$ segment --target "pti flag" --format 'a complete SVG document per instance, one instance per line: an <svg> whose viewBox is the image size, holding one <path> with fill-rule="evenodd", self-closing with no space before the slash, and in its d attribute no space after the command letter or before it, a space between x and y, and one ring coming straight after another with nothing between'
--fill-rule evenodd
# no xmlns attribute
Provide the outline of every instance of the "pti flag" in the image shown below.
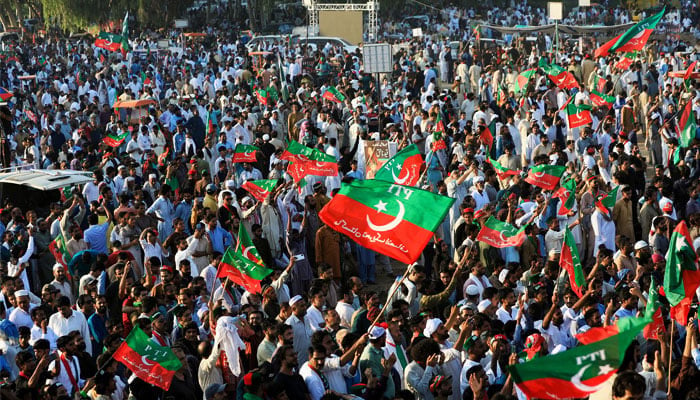
<svg viewBox="0 0 700 400"><path fill-rule="evenodd" d="M675 228L671 237L666 257L666 265L663 286L665 295L671 306L675 306L681 302L684 298L693 296L697 287L700 283L700 272L697 267L697 257L692 245L693 241L690 235L685 221L682 220Z"/></svg>
<svg viewBox="0 0 700 400"><path fill-rule="evenodd" d="M665 6L659 13L646 18L635 25L619 37L617 41L610 47L610 52L628 52L642 50L659 21L661 20L665 12Z"/></svg>
<svg viewBox="0 0 700 400"><path fill-rule="evenodd" d="M693 102L691 98L687 103L683 110L683 112L680 117L679 125L681 132L680 143L681 147L690 147L694 138L696 137L697 125L695 117L695 113L693 109Z"/></svg>
<svg viewBox="0 0 700 400"><path fill-rule="evenodd" d="M114 353L113 358L122 363L140 379L148 383L159 387L167 391L170 387L175 372L181 368L182 364L169 347L161 346L154 341L136 325L126 339Z"/></svg>
<svg viewBox="0 0 700 400"><path fill-rule="evenodd" d="M376 173L375 178L381 180L407 186L415 186L418 182L421 175L421 168L423 164L423 160L416 144L411 144L396 154L383 165Z"/></svg>
<svg viewBox="0 0 700 400"><path fill-rule="evenodd" d="M105 49L111 51L118 51L122 48L122 44L125 39L120 35L101 31L95 41L94 46Z"/></svg>
<svg viewBox="0 0 700 400"><path fill-rule="evenodd" d="M255 146L240 143L236 145L234 152L233 161L235 163L242 163L246 162L253 163L257 161L256 152L260 149Z"/></svg>
<svg viewBox="0 0 700 400"><path fill-rule="evenodd" d="M107 146L112 147L117 147L121 146L121 145L129 134L129 132L127 131L120 134L115 135L113 134L109 134L103 138L103 141Z"/></svg>
<svg viewBox="0 0 700 400"><path fill-rule="evenodd" d="M261 89L255 91L255 94L257 99L262 105L266 105L268 104L268 100L269 98L267 90Z"/></svg>
<svg viewBox="0 0 700 400"><path fill-rule="evenodd" d="M560 66L555 64L548 64L546 60L543 57L540 61L539 65L552 81L555 85L561 89L569 89L578 88L579 86L573 74L569 72Z"/></svg>
<svg viewBox="0 0 700 400"><path fill-rule="evenodd" d="M590 111L593 108L589 105L583 104L577 105L570 102L565 108L567 116L567 120L568 128L571 129L582 126L592 123L592 117Z"/></svg>
<svg viewBox="0 0 700 400"><path fill-rule="evenodd" d="M566 226L564 240L561 251L560 262L561 267L567 271L569 278L571 288L579 298L583 296L583 291L586 284L585 278L581 262L572 232Z"/></svg>
<svg viewBox="0 0 700 400"><path fill-rule="evenodd" d="M599 107L604 107L611 108L615 100L613 96L606 95L599 91L593 88L589 96L593 104Z"/></svg>
<svg viewBox="0 0 700 400"><path fill-rule="evenodd" d="M563 166L544 164L540 164L534 166L531 168L525 181L531 184L546 190L553 190L559 182L560 178L567 168Z"/></svg>
<svg viewBox="0 0 700 400"><path fill-rule="evenodd" d="M614 189L607 193L599 194L601 195L596 196L594 204L599 211L604 214L609 215L609 209L613 208L616 202L617 198L617 193L620 187L618 184Z"/></svg>
<svg viewBox="0 0 700 400"><path fill-rule="evenodd" d="M629 52L623 54L620 60L616 63L615 68L622 70L629 68L633 61L635 56L636 56L636 52Z"/></svg>
<svg viewBox="0 0 700 400"><path fill-rule="evenodd" d="M666 332L660 304L658 287L653 276L652 275L649 290L649 291L645 313L645 318L651 320L652 322L644 328L643 333L645 339L650 340L658 340L658 331Z"/></svg>
<svg viewBox="0 0 700 400"><path fill-rule="evenodd" d="M519 175L521 171L517 170L512 170L507 168L502 165L497 161L489 157L487 160L493 167L499 179L503 180L504 179L509 176Z"/></svg>
<svg viewBox="0 0 700 400"><path fill-rule="evenodd" d="M564 215L568 213L573 209L575 203L576 185L576 180L572 177L562 182L560 188L554 193L553 197L560 199L560 206L558 211L558 215Z"/></svg>
<svg viewBox="0 0 700 400"><path fill-rule="evenodd" d="M67 265L70 260L70 254L68 251L65 239L60 229L58 235L49 245L48 248L51 253L55 258L57 263L63 265L65 270L68 271Z"/></svg>
<svg viewBox="0 0 700 400"><path fill-rule="evenodd" d="M272 191L276 187L278 183L278 179L265 179L261 180L249 180L244 183L241 187L249 192L256 199L261 202L265 200L265 198L269 196Z"/></svg>
<svg viewBox="0 0 700 400"><path fill-rule="evenodd" d="M425 246L433 236L434 232L443 221L455 199L438 195L427 191L378 180L355 180L342 185L340 190L319 213L321 220L331 228L345 235L365 247L408 264L415 262L420 256Z"/></svg>
<svg viewBox="0 0 700 400"><path fill-rule="evenodd" d="M525 90L532 76L534 76L536 72L536 68L532 68L522 72L517 77L515 83L515 91L514 89L515 94L519 94Z"/></svg>
<svg viewBox="0 0 700 400"><path fill-rule="evenodd" d="M519 229L512 225L490 216L488 220L483 224L477 236L477 240L488 244L497 248L503 248L522 245L523 242L526 236L525 231L526 225Z"/></svg>
<svg viewBox="0 0 700 400"><path fill-rule="evenodd" d="M445 133L445 127L441 117L440 112L438 114L434 130L432 136L433 141L431 145L431 151L436 151L448 148L444 139Z"/></svg>
<svg viewBox="0 0 700 400"><path fill-rule="evenodd" d="M534 359L525 363L513 365L509 367L513 380L520 390L529 398L546 399L583 398L602 389L606 385L606 381L616 373L630 344L649 321L646 319L629 317L619 320L616 326L618 333L612 335L590 344L573 348L567 351Z"/></svg>
<svg viewBox="0 0 700 400"><path fill-rule="evenodd" d="M329 86L325 92L324 92L322 97L326 99L337 103L341 103L345 100L345 96L340 92L333 86Z"/></svg>
<svg viewBox="0 0 700 400"><path fill-rule="evenodd" d="M261 293L261 287L260 282L273 272L272 270L264 266L260 255L248 235L243 223L239 227L238 243L235 249L229 247L226 251L219 265L216 278L224 277L241 286L251 293Z"/></svg>
<svg viewBox="0 0 700 400"><path fill-rule="evenodd" d="M298 169L298 173L304 175L330 176L334 176L338 174L338 166L335 158L317 149L313 149L305 146L295 141L291 141L288 147L279 158L290 162Z"/></svg>

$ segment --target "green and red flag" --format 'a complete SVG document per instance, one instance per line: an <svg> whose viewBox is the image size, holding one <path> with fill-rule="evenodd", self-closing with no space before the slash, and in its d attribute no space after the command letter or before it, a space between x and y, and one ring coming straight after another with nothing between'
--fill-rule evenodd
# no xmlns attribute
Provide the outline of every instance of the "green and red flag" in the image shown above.
<svg viewBox="0 0 700 400"><path fill-rule="evenodd" d="M532 167L529 172L527 177L525 179L526 182L546 190L554 190L558 184L561 177L566 170L566 166L544 164L540 164Z"/></svg>
<svg viewBox="0 0 700 400"><path fill-rule="evenodd" d="M114 353L113 358L123 364L139 378L149 384L157 386L167 391L170 387L175 373L183 366L170 347L162 346L156 343L136 325L132 330L126 339Z"/></svg>
<svg viewBox="0 0 700 400"><path fill-rule="evenodd" d="M233 159L233 163L242 163L246 162L253 163L257 161L256 152L260 149L253 145L248 145L240 143L236 145L234 152Z"/></svg>
<svg viewBox="0 0 700 400"><path fill-rule="evenodd" d="M487 160L493 167L499 179L503 180L504 179L509 176L520 175L520 170L512 170L505 167L498 162L498 161L488 157Z"/></svg>
<svg viewBox="0 0 700 400"><path fill-rule="evenodd" d="M693 102L691 98L684 108L679 121L679 127L681 131L680 140L680 147L690 147L694 138L696 137L697 125L695 117L695 113L693 109Z"/></svg>
<svg viewBox="0 0 700 400"><path fill-rule="evenodd" d="M291 141L287 148L280 157L281 160L289 161L295 170L302 176L308 175L327 176L334 176L338 174L338 166L335 157L329 155L317 149L313 149L305 146L295 141Z"/></svg>
<svg viewBox="0 0 700 400"><path fill-rule="evenodd" d="M595 89L593 89L590 94L590 98L593 104L599 107L604 107L611 108L615 100L613 96L606 95L599 91Z"/></svg>
<svg viewBox="0 0 700 400"><path fill-rule="evenodd" d="M329 86L324 93L322 97L326 99L337 103L341 103L345 100L345 96L333 86Z"/></svg>
<svg viewBox="0 0 700 400"><path fill-rule="evenodd" d="M265 179L261 180L249 180L244 183L241 187L249 192L249 194L259 201L264 201L266 197L268 197L271 191L276 187L278 183L278 179Z"/></svg>
<svg viewBox="0 0 700 400"><path fill-rule="evenodd" d="M170 152L170 147L166 147L164 152L160 155L158 157L158 165L161 166L165 166L166 163L168 159Z"/></svg>
<svg viewBox="0 0 700 400"><path fill-rule="evenodd" d="M610 52L628 52L642 50L659 21L661 20L665 12L665 6L659 13L646 18L633 26L627 31L621 35L618 39L609 49Z"/></svg>
<svg viewBox="0 0 700 400"><path fill-rule="evenodd" d="M599 47L594 51L594 56L595 58L600 57L605 57L609 55L611 47L621 38L622 34L620 34L610 40Z"/></svg>
<svg viewBox="0 0 700 400"><path fill-rule="evenodd" d="M472 33L478 45L478 41L479 41L481 36L481 32L480 25L476 25Z"/></svg>
<svg viewBox="0 0 700 400"><path fill-rule="evenodd" d="M438 195L427 191L378 180L355 180L342 186L340 190L319 213L321 220L332 229L344 234L362 246L407 264L415 262L418 258L438 227L443 221L455 199Z"/></svg>
<svg viewBox="0 0 700 400"><path fill-rule="evenodd" d="M486 222L482 226L477 236L477 240L488 244L497 248L503 248L517 246L521 246L526 236L525 231L526 225L519 229L512 225L499 220L492 216L490 216Z"/></svg>
<svg viewBox="0 0 700 400"><path fill-rule="evenodd" d="M603 78L598 75L595 75L594 80L593 90L594 90L600 93L605 93L606 83L607 85L607 80Z"/></svg>
<svg viewBox="0 0 700 400"><path fill-rule="evenodd" d="M487 146L488 151L489 155L493 146L494 138L494 133L492 129L495 131L495 122L491 122L490 126L484 125L480 125L479 128L480 129L479 138L483 144Z"/></svg>
<svg viewBox="0 0 700 400"><path fill-rule="evenodd" d="M545 399L584 398L590 394L598 391L607 385L607 381L616 373L621 364L627 349L634 339L649 322L647 319L630 317L619 320L615 326L617 333L590 344L573 348L564 352L533 359L525 363L515 364L509 367L510 372L515 384L529 398Z"/></svg>
<svg viewBox="0 0 700 400"><path fill-rule="evenodd" d="M438 112L436 123L432 134L433 136L433 140L431 145L431 149L433 152L444 149L448 149L446 143L444 139L445 133L445 127L441 117L440 112Z"/></svg>
<svg viewBox="0 0 700 400"><path fill-rule="evenodd" d="M501 107L505 104L508 99L508 96L507 91L503 85L501 84L502 85L498 85L496 96L497 104L500 108Z"/></svg>
<svg viewBox="0 0 700 400"><path fill-rule="evenodd" d="M68 263L70 260L70 256L67 248L66 241L61 231L60 230L57 236L49 245L48 248L50 252L55 258L56 262L64 266L65 271L69 271L68 267Z"/></svg>
<svg viewBox="0 0 700 400"><path fill-rule="evenodd" d="M617 194L620 187L618 184L614 189L607 193L603 193L596 196L595 201L595 205L598 210L602 213L606 215L610 215L610 211L614 206L617 200Z"/></svg>
<svg viewBox="0 0 700 400"><path fill-rule="evenodd" d="M273 272L272 270L264 266L261 256L255 247L246 230L243 223L239 227L238 242L235 249L229 247L226 251L219 265L216 278L228 278L233 282L243 287L248 291L253 294L262 292L260 282Z"/></svg>
<svg viewBox="0 0 700 400"><path fill-rule="evenodd" d="M558 211L558 215L564 215L568 213L573 209L575 202L576 186L576 182L574 178L570 176L570 178L562 182L559 189L552 196L560 200L560 206Z"/></svg>
<svg viewBox="0 0 700 400"><path fill-rule="evenodd" d="M671 306L676 306L686 297L693 297L697 288L700 283L700 272L697 266L697 256L694 250L692 237L690 235L685 221L681 220L674 230L671 237L666 257L666 265L663 286L665 295Z"/></svg>
<svg viewBox="0 0 700 400"><path fill-rule="evenodd" d="M573 74L569 72L562 67L555 64L550 64L543 58L541 58L539 64L539 65L552 81L555 85L561 89L568 89L579 88L578 82L576 80Z"/></svg>
<svg viewBox="0 0 700 400"><path fill-rule="evenodd" d="M643 333L645 339L650 340L658 340L658 331L660 330L665 333L666 330L660 306L658 286L655 281L655 279L652 275L651 279L645 313L644 317L652 321L651 323L644 328Z"/></svg>
<svg viewBox="0 0 700 400"><path fill-rule="evenodd" d="M529 81L536 73L536 69L532 68L524 71L519 74L516 78L515 83L515 87L514 91L516 95L524 91L528 85Z"/></svg>
<svg viewBox="0 0 700 400"><path fill-rule="evenodd" d="M411 144L396 154L385 163L376 173L375 178L381 180L401 185L411 186L415 186L418 182L421 175L421 168L424 162L416 144Z"/></svg>
<svg viewBox="0 0 700 400"><path fill-rule="evenodd" d="M592 116L590 110L593 108L589 105L585 104L581 104L577 105L572 102L570 102L566 105L565 109L567 116L567 124L569 129L571 129L582 126L592 123Z"/></svg>
<svg viewBox="0 0 700 400"><path fill-rule="evenodd" d="M107 146L112 147L117 147L121 146L121 145L129 135L129 131L126 131L121 134L109 134L103 138L103 141Z"/></svg>
<svg viewBox="0 0 700 400"><path fill-rule="evenodd" d="M101 31L95 41L94 46L105 49L109 51L119 51L122 47L123 37L120 35Z"/></svg>
<svg viewBox="0 0 700 400"><path fill-rule="evenodd" d="M629 68L633 61L636 56L636 51L632 52L630 52L624 53L619 61L615 64L615 68L622 70L625 70Z"/></svg>
<svg viewBox="0 0 700 400"><path fill-rule="evenodd" d="M269 96L268 91L263 89L259 89L254 92L259 103L263 105L267 105L268 104Z"/></svg>
<svg viewBox="0 0 700 400"><path fill-rule="evenodd" d="M572 233L567 226L565 229L564 241L561 249L560 266L568 272L571 290L580 298L581 298L585 289L586 281L575 240Z"/></svg>

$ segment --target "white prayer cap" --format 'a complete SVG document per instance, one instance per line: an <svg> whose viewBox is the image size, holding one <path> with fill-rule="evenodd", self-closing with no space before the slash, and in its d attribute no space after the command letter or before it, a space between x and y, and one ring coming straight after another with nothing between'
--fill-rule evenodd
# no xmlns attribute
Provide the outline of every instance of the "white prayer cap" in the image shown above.
<svg viewBox="0 0 700 400"><path fill-rule="evenodd" d="M483 312L492 304L490 300L486 299L480 302L477 307L479 312Z"/></svg>
<svg viewBox="0 0 700 400"><path fill-rule="evenodd" d="M442 320L438 318L432 318L427 321L423 332L424 336L429 338L430 336L438 330L439 326L443 324Z"/></svg>
<svg viewBox="0 0 700 400"><path fill-rule="evenodd" d="M381 338L385 333L385 329L381 327L377 326L375 326L370 330L369 335L369 339L371 340L375 340Z"/></svg>
<svg viewBox="0 0 700 400"><path fill-rule="evenodd" d="M29 292L26 290L18 290L14 292L15 296L15 297L28 296L29 296Z"/></svg>
<svg viewBox="0 0 700 400"><path fill-rule="evenodd" d="M289 305L292 306L303 299L301 295L296 295L289 300Z"/></svg>

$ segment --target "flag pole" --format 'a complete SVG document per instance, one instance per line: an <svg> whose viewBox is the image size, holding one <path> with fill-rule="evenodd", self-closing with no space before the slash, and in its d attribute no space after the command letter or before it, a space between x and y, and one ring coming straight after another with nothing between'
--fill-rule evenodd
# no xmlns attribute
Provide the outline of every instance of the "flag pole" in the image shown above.
<svg viewBox="0 0 700 400"><path fill-rule="evenodd" d="M408 274L412 268L408 265L404 274L392 291L388 295L387 299L382 309L385 310L391 300L393 296L406 278L407 278ZM466 261L469 255L473 249L473 242L463 255L455 271L455 273L461 269ZM373 321L367 331L368 333L375 326L383 314L383 312L379 312L377 316Z"/></svg>
<svg viewBox="0 0 700 400"><path fill-rule="evenodd" d="M669 345L668 368L668 374L667 391L667 395L669 395L670 397L671 391L671 369L673 350L673 339L675 324L675 322L673 318L671 318L671 325L669 341Z"/></svg>

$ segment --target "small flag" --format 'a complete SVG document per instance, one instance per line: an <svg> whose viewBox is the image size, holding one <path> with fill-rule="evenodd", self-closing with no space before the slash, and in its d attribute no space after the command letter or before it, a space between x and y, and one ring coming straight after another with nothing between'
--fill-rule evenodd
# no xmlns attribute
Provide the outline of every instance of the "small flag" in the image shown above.
<svg viewBox="0 0 700 400"><path fill-rule="evenodd" d="M677 306L684 298L693 297L696 289L700 283L700 272L697 266L697 256L692 245L693 241L690 235L685 221L681 220L674 230L671 237L666 257L666 265L663 286L665 295L671 306Z"/></svg>
<svg viewBox="0 0 700 400"><path fill-rule="evenodd" d="M38 118L35 113L28 109L25 109L25 113L28 118L33 122L36 124L37 122L38 124Z"/></svg>
<svg viewBox="0 0 700 400"><path fill-rule="evenodd" d="M13 97L13 93L10 92L6 89L2 87L0 87L0 100L4 101L8 101L9 99Z"/></svg>
<svg viewBox="0 0 700 400"><path fill-rule="evenodd" d="M514 91L516 95L520 93L525 91L530 79L535 75L537 69L533 68L522 72L516 77L515 84L515 89Z"/></svg>
<svg viewBox="0 0 700 400"><path fill-rule="evenodd" d="M70 258L65 239L60 229L57 237L49 244L48 248L51 253L55 258L56 262L64 266L64 270L68 271L68 263L70 260Z"/></svg>
<svg viewBox="0 0 700 400"><path fill-rule="evenodd" d="M561 177L567 168L563 166L544 164L540 164L534 166L531 168L525 181L531 184L542 188L546 190L554 190L558 184Z"/></svg>
<svg viewBox="0 0 700 400"><path fill-rule="evenodd" d="M539 64L539 65L552 81L555 85L561 89L568 89L579 88L578 83L572 73L569 72L562 67L555 64L550 64L543 58L541 58Z"/></svg>
<svg viewBox="0 0 700 400"><path fill-rule="evenodd" d="M599 194L595 199L595 205L598 210L602 213L606 215L610 215L610 209L613 208L617 200L617 193L620 187L618 184L614 189L607 193Z"/></svg>
<svg viewBox="0 0 700 400"><path fill-rule="evenodd" d="M524 241L526 236L525 231L526 225L519 229L512 225L490 216L486 222L482 226L477 236L477 240L488 244L497 248L503 248L516 246L520 246Z"/></svg>
<svg viewBox="0 0 700 400"><path fill-rule="evenodd" d="M300 172L308 175L329 176L336 176L338 173L338 166L334 157L320 151L320 150L307 147L295 141L291 141L287 148L280 157L281 160L289 161L292 165L296 164L295 168Z"/></svg>
<svg viewBox="0 0 700 400"><path fill-rule="evenodd" d="M574 178L570 176L570 178L562 182L560 188L552 196L560 199L560 206L558 211L558 215L564 215L569 213L573 209L575 202L576 186L576 182Z"/></svg>
<svg viewBox="0 0 700 400"><path fill-rule="evenodd" d="M241 187L246 190L255 198L259 201L264 201L266 197L268 197L272 190L277 186L278 180L276 179L265 179L261 180L249 180L244 183Z"/></svg>
<svg viewBox="0 0 700 400"><path fill-rule="evenodd" d="M386 162L376 173L375 178L381 180L407 186L415 186L418 182L421 175L421 168L424 163L416 144L411 144L399 152Z"/></svg>
<svg viewBox="0 0 700 400"><path fill-rule="evenodd" d="M503 180L509 176L519 175L520 171L516 170L512 170L507 168L502 165L496 160L489 157L487 160L493 167L499 179Z"/></svg>
<svg viewBox="0 0 700 400"><path fill-rule="evenodd" d="M616 63L615 68L622 70L625 70L629 68L629 67L633 62L635 56L636 58L636 52L637 51L633 52L624 53L620 60Z"/></svg>
<svg viewBox="0 0 700 400"><path fill-rule="evenodd" d="M693 101L694 100L690 99L684 108L679 121L679 126L681 130L680 141L680 147L690 147L694 138L696 137L697 125L695 117L695 112L693 109Z"/></svg>
<svg viewBox="0 0 700 400"><path fill-rule="evenodd" d="M129 131L126 131L121 134L115 135L111 133L104 137L103 141L107 146L112 147L117 147L121 146L121 145L129 135Z"/></svg>
<svg viewBox="0 0 700 400"><path fill-rule="evenodd" d="M169 347L161 346L149 338L137 325L133 329L126 339L114 353L113 358L123 364L130 370L140 379L148 383L159 387L166 391L170 388L175 372L181 368L182 364Z"/></svg>
<svg viewBox="0 0 700 400"><path fill-rule="evenodd" d="M259 89L255 91L256 98L257 98L259 103L263 105L267 105L269 99L267 90L261 89Z"/></svg>
<svg viewBox="0 0 700 400"><path fill-rule="evenodd" d="M229 247L226 251L219 265L216 278L228 278L235 283L243 287L248 291L253 294L262 292L260 282L274 271L264 266L261 256L249 237L244 224L239 225L238 243L235 249Z"/></svg>
<svg viewBox="0 0 700 400"><path fill-rule="evenodd" d="M613 96L606 95L602 93L595 89L594 88L591 92L589 97L594 104L599 107L604 107L611 108L615 100Z"/></svg>
<svg viewBox="0 0 700 400"><path fill-rule="evenodd" d="M426 245L433 236L435 231L442 222L455 200L426 191L379 180L354 180L341 186L340 190L320 212L319 217L329 227L343 234L363 246L407 264L415 262L420 256Z"/></svg>
<svg viewBox="0 0 700 400"><path fill-rule="evenodd" d="M260 149L255 146L240 143L236 145L234 152L233 161L235 163L242 163L247 162L252 163L257 162L256 153Z"/></svg>
<svg viewBox="0 0 700 400"><path fill-rule="evenodd" d="M586 283L582 266L575 240L571 231L566 226L564 241L561 249L560 266L567 271L569 277L570 287L579 298L583 297L583 293Z"/></svg>
<svg viewBox="0 0 700 400"><path fill-rule="evenodd" d="M329 86L325 92L323 94L323 98L324 98L337 103L341 103L345 100L345 96L340 92L333 86Z"/></svg>
<svg viewBox="0 0 700 400"><path fill-rule="evenodd" d="M582 126L592 123L592 116L590 112L592 108L590 105L584 104L577 105L572 102L570 102L565 108L567 116L567 120L568 128L571 129Z"/></svg>
<svg viewBox="0 0 700 400"><path fill-rule="evenodd" d="M652 322L644 328L643 333L645 339L650 340L658 340L658 331L666 332L665 326L660 306L658 286L655 281L655 279L652 275L649 290L649 291L645 313L645 318L651 320Z"/></svg>
<svg viewBox="0 0 700 400"><path fill-rule="evenodd" d="M434 152L444 149L448 149L446 143L444 139L445 131L445 127L442 121L441 115L439 111L437 117L437 118L433 133L433 141L430 149Z"/></svg>
<svg viewBox="0 0 700 400"><path fill-rule="evenodd" d="M595 75L593 89L600 93L605 93L606 91L605 89L607 84L607 80L597 75Z"/></svg>
<svg viewBox="0 0 700 400"><path fill-rule="evenodd" d="M105 32L101 31L95 41L94 46L105 49L111 51L119 51L122 47L123 37L120 35Z"/></svg>

